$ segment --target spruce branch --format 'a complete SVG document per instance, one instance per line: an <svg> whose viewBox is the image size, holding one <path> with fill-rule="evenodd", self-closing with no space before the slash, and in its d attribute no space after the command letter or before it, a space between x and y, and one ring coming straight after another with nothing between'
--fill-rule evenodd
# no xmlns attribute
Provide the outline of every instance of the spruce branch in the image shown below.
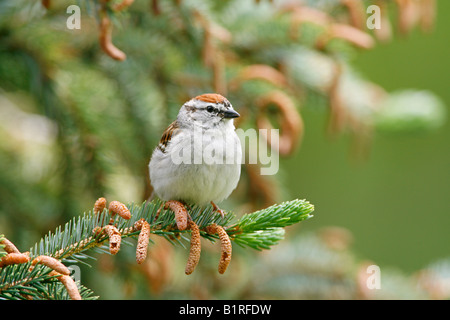
<svg viewBox="0 0 450 320"><path fill-rule="evenodd" d="M202 237L213 242L220 238L222 246L222 254L219 270L225 270L231 258L231 244L227 244L227 238L241 246L245 246L259 250L268 249L283 238L285 227L312 217L313 206L304 200L293 200L245 215L239 219L231 212L223 216L211 207L203 208L196 206L189 208L189 222L196 225L186 230L178 230L174 212L169 209L164 209L164 204L158 200L151 202L144 202L141 206L133 204L127 207L130 213L129 219L125 220L118 214L111 215L105 206L102 211L98 213L98 206L81 216L75 218L45 236L28 251L30 259L27 263L9 265L0 269L0 299L62 299L71 297L69 289L61 278L69 276L60 274L51 264L35 263L43 261L43 256L58 260L64 263L84 262L89 257L89 251L94 251L112 253L107 249L106 242L110 239L106 233L98 231L112 225L120 234L121 238L132 237L137 238L141 232L142 225L146 224L145 232L162 236L174 244L180 244L184 247L187 233L194 231ZM80 299L92 299L96 298L89 289L77 284ZM138 253L142 254L143 247L139 247ZM2 243L5 238L1 237Z"/></svg>
<svg viewBox="0 0 450 320"><path fill-rule="evenodd" d="M70 298L64 284L57 280L58 276L52 269L44 265L38 265L31 269L31 262L12 265L0 269L0 300L5 299L12 300L27 299L65 300ZM81 299L87 300L98 299L91 290L77 283L78 291Z"/></svg>
<svg viewBox="0 0 450 320"><path fill-rule="evenodd" d="M312 213L314 209L313 205L306 201L297 199L280 204L245 215L234 225L227 230L232 240L236 243L242 246L247 246L258 250L267 249L276 244L284 238L284 227L303 221L312 217Z"/></svg>
<svg viewBox="0 0 450 320"><path fill-rule="evenodd" d="M284 233L281 229L285 227L312 217L313 205L304 200L294 200L269 207L243 216L238 221L231 211L223 217L211 207L203 208L196 206L189 209L190 218L198 225L202 237L212 241L219 238L207 232L205 228L214 223L225 228L232 241L251 248L266 249L275 244L282 239ZM47 235L29 251L31 256L48 255L61 260L73 259L78 260L88 256L84 253L91 248L101 248L108 240L108 236L95 234L95 229L100 226L100 222L109 220L109 214L106 209L98 215L91 211L71 220L63 228L59 227L54 232ZM165 208L158 214L163 204L158 200L149 203L145 202L141 205L131 204L129 208L131 218L127 221L115 216L111 223L116 226L122 238L137 236L141 230L135 227L135 223L142 219L150 224L150 233L162 236L173 243L184 244L176 237L181 235L181 239L186 240L185 234L190 230L178 230L174 212Z"/></svg>

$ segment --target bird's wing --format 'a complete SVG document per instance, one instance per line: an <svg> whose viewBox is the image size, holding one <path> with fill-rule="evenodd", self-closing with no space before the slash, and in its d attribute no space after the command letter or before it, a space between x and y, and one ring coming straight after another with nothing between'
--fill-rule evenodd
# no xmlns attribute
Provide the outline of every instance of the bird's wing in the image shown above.
<svg viewBox="0 0 450 320"><path fill-rule="evenodd" d="M161 150L164 154L166 149L166 148L168 145L173 136L177 134L179 130L179 126L177 122L178 121L175 121L171 123L164 132L161 138L157 148Z"/></svg>

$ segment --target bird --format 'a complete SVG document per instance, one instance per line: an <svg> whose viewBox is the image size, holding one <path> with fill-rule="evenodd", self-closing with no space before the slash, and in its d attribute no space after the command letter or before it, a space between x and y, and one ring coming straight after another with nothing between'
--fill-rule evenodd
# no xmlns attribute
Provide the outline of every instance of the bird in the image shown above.
<svg viewBox="0 0 450 320"><path fill-rule="evenodd" d="M149 164L149 175L154 194L163 201L177 201L188 206L192 204L203 207L210 204L224 217L224 211L219 208L217 204L228 198L239 182L241 173L242 153L240 140L235 130L234 119L239 117L240 115L225 97L216 93L206 93L197 96L184 103L181 107L175 121L168 126L151 156Z"/></svg>

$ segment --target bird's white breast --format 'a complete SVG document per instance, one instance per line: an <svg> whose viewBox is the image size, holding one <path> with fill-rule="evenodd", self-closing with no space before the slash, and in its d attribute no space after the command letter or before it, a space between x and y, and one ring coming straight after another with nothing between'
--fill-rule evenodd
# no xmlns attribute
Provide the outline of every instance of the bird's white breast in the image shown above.
<svg viewBox="0 0 450 320"><path fill-rule="evenodd" d="M190 130L187 134L186 130L182 130L171 139L164 154L159 148L154 151L149 165L151 182L157 195L163 200L182 200L193 204L205 205L212 201L217 203L227 198L236 187L240 177L242 152L240 142L233 125L229 122L229 125L207 130Z"/></svg>

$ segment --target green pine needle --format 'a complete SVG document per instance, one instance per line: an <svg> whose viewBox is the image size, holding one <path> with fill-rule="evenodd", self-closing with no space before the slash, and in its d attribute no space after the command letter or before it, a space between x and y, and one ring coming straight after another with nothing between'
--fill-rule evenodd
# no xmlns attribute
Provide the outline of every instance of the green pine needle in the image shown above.
<svg viewBox="0 0 450 320"><path fill-rule="evenodd" d="M257 250L268 249L284 238L284 227L303 221L312 217L314 206L304 200L295 199L278 205L274 205L268 208L244 215L236 224L227 230L233 241L242 246L248 246Z"/></svg>
<svg viewBox="0 0 450 320"><path fill-rule="evenodd" d="M237 225L242 232L246 232L271 228L284 227L297 223L310 218L315 207L305 200L300 200L295 200L289 201L278 205L274 205L268 208L254 212L254 213L244 215L240 220Z"/></svg>
<svg viewBox="0 0 450 320"><path fill-rule="evenodd" d="M196 206L189 208L189 214L192 219L200 228L202 237L211 241L216 241L219 236L206 233L206 227L214 223L224 227L233 242L244 247L248 247L258 250L268 249L284 238L284 227L297 223L312 217L313 206L304 200L293 200L248 214L243 215L239 220L233 213L228 213L223 217L211 207L203 208ZM94 229L109 223L111 217L106 209L101 214L95 214L91 211L73 219L45 236L29 250L31 260L40 255L48 255L56 258L65 263L80 263L89 264L85 261L90 258L89 252L109 253L107 246L108 239L107 235L94 235ZM68 299L67 293L62 284L49 274L51 269L42 265L37 265L30 271L31 262L18 265L10 265L0 269L0 299ZM180 243L184 248L188 240L186 236L190 231L177 229L174 213L170 210L162 210L157 214L163 203L156 200L150 203L145 202L140 206L133 204L128 207L131 213L131 219L125 221L117 215L113 222L121 233L122 238L131 237L137 238L140 231L134 228L135 222L143 218L151 225L151 233L162 236L175 245ZM92 291L78 284L82 299L96 299Z"/></svg>

